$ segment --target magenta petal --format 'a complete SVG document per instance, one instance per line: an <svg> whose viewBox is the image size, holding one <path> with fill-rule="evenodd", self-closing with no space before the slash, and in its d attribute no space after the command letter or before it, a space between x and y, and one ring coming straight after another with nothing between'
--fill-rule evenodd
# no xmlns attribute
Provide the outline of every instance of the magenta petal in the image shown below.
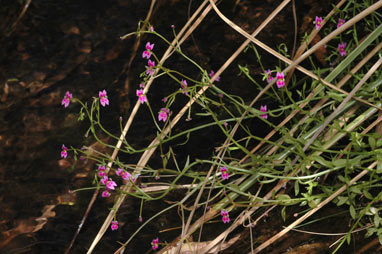
<svg viewBox="0 0 382 254"><path fill-rule="evenodd" d="M112 221L111 224L111 228L113 231L118 229L118 221Z"/></svg>
<svg viewBox="0 0 382 254"><path fill-rule="evenodd" d="M154 47L154 43L152 44L149 43L151 42L147 42L145 47L147 51L148 50L151 50L152 51Z"/></svg>
<svg viewBox="0 0 382 254"><path fill-rule="evenodd" d="M110 197L111 194L109 194L111 193L106 190L102 192L102 196L103 198L107 198Z"/></svg>

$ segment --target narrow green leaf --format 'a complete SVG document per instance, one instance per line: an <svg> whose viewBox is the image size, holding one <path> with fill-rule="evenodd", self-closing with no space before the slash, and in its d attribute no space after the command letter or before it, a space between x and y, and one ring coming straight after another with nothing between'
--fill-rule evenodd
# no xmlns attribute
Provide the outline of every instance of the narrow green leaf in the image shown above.
<svg viewBox="0 0 382 254"><path fill-rule="evenodd" d="M351 241L351 235L349 232L346 236L346 240L348 244L349 245Z"/></svg>
<svg viewBox="0 0 382 254"><path fill-rule="evenodd" d="M281 211L281 215L284 222L286 221L286 206L284 206Z"/></svg>
<svg viewBox="0 0 382 254"><path fill-rule="evenodd" d="M322 157L318 155L313 155L315 156L312 156L315 161L324 166L328 168L330 168L334 165L332 163L326 160Z"/></svg>
<svg viewBox="0 0 382 254"><path fill-rule="evenodd" d="M351 205L349 209L350 210L350 214L353 219L356 219L357 215L356 211L354 207L354 206Z"/></svg>
<svg viewBox="0 0 382 254"><path fill-rule="evenodd" d="M337 199L339 200L337 204L337 206L340 206L344 204L348 201L348 197L346 196L347 197L342 196L338 196Z"/></svg>
<svg viewBox="0 0 382 254"><path fill-rule="evenodd" d="M347 163L347 160L345 159L337 159L333 161L334 166L340 168L345 167Z"/></svg>
<svg viewBox="0 0 382 254"><path fill-rule="evenodd" d="M294 186L295 195L296 197L299 193L299 185L298 181L295 181Z"/></svg>
<svg viewBox="0 0 382 254"><path fill-rule="evenodd" d="M378 227L378 226L380 223L380 218L377 212L374 216L373 220L374 222L374 226L377 227Z"/></svg>
<svg viewBox="0 0 382 254"><path fill-rule="evenodd" d="M370 136L368 138L369 144L371 148L371 149L375 149L376 143L376 141L374 137Z"/></svg>

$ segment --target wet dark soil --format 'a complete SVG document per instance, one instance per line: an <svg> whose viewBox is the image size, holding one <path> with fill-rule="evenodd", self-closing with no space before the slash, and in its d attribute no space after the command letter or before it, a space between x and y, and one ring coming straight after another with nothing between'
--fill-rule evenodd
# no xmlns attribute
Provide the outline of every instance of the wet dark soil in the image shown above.
<svg viewBox="0 0 382 254"><path fill-rule="evenodd" d="M60 158L61 145L65 143L75 147L94 144L94 140L85 137L87 122L77 122L78 105L71 105L69 109L63 108L60 104L65 91L69 90L78 98L88 102L101 90L106 89L111 103L108 108L102 110L105 125L112 133L119 135L119 117L127 118L136 99L135 92L139 83L139 74L144 68L145 62L139 57L134 58L130 69L124 69L134 53L134 37L121 41L118 37L136 30L138 22L146 17L151 1L126 0L110 1L93 0L77 1L70 0L56 1L49 0L21 1L2 1L0 8L0 79L0 182L0 253L64 253L77 229L93 192L84 191L73 194L70 190L91 186L95 168L94 162L86 161L74 162L72 157L66 160ZM183 50L206 69L218 69L243 41L242 37L221 21L216 15L211 13L188 40L183 44ZM238 1L230 0L220 4L221 11L247 31L252 32L280 2L278 1ZM162 0L156 6L150 21L157 31L168 38L172 38L171 24L179 31L188 18L188 11L193 12L199 5L201 1ZM114 232L108 231L94 253L112 253L142 224L138 221L140 201L130 197L119 211L120 230ZM222 76L221 84L229 93L238 94L245 89L249 101L257 91L246 78L239 76L238 64L248 65L252 74L262 73L252 52L239 57ZM92 209L71 253L85 253L112 205L112 200L98 199ZM291 8L287 8L259 35L259 39L275 49L282 41L291 49L293 45L293 21ZM217 135L215 129L211 128L192 139L180 148L174 148L180 161L184 161L188 153L193 158L209 158L224 137ZM146 227L131 243L125 253L147 253L151 248L150 243L160 230L181 224L177 211L171 211ZM148 109L142 108L131 129L129 141L137 147L146 145L154 137ZM268 253L283 253L305 243L318 242L325 251L316 253L327 253L328 245L334 238L313 238L300 235L302 239L286 240ZM302 24L314 13L324 15L330 8L330 4L318 4L313 1L297 1L298 24ZM151 90L150 99L152 107L156 110L162 106L161 100L173 88L168 85L166 79L159 79ZM260 240L277 232L285 223L271 215L261 223L259 231L253 235ZM199 74L182 59L173 58L167 64L178 69L197 79ZM144 203L143 219L147 218L169 205L162 201ZM249 235L242 237L240 253L248 253ZM161 237L161 241L170 241L180 233L176 229ZM201 123L197 116L193 116L193 122L182 122L187 128ZM166 198L167 202L177 200L182 193L173 193ZM137 163L138 155L123 157L130 163ZM275 59L264 57L262 64L272 66ZM164 52L166 46L157 41L156 52ZM24 15L17 21L27 2L31 2ZM183 102L179 102L171 109L175 112L183 106ZM224 253L238 253L236 247L224 251ZM155 168L159 159L154 159L150 166ZM346 232L346 228L338 226L337 231ZM145 36L143 40L154 40L155 38ZM300 29L298 39L305 32ZM290 238L300 233L291 233ZM321 213L331 213L330 209ZM277 217L280 211L275 211Z"/></svg>

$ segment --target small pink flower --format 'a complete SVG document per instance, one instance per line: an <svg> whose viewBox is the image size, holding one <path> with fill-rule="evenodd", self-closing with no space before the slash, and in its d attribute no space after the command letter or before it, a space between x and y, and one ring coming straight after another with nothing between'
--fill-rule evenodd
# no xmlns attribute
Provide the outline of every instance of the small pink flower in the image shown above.
<svg viewBox="0 0 382 254"><path fill-rule="evenodd" d="M276 83L278 88L280 88L284 86L285 84L284 74L283 72L279 73L281 72L277 72L276 77L277 81Z"/></svg>
<svg viewBox="0 0 382 254"><path fill-rule="evenodd" d="M99 177L104 177L106 175L105 170L105 166L99 166L98 169L98 173Z"/></svg>
<svg viewBox="0 0 382 254"><path fill-rule="evenodd" d="M147 42L145 48L146 49L142 54L142 58L147 58L148 60L151 56L151 52L153 49L154 48L154 44L150 44L150 42Z"/></svg>
<svg viewBox="0 0 382 254"><path fill-rule="evenodd" d="M113 182L111 178L105 183L107 184L105 184L108 189L113 190L114 190L117 185L114 181Z"/></svg>
<svg viewBox="0 0 382 254"><path fill-rule="evenodd" d="M162 100L162 102L166 103L167 101L167 97L164 97Z"/></svg>
<svg viewBox="0 0 382 254"><path fill-rule="evenodd" d="M223 223L229 223L230 221L228 210L222 209L221 212L222 219Z"/></svg>
<svg viewBox="0 0 382 254"><path fill-rule="evenodd" d="M139 176L139 174L137 174L135 175L131 178L132 183L133 182L134 183L137 179Z"/></svg>
<svg viewBox="0 0 382 254"><path fill-rule="evenodd" d="M153 250L157 250L159 247L159 243L158 245L159 241L158 237L154 239L153 239L151 243L152 247Z"/></svg>
<svg viewBox="0 0 382 254"><path fill-rule="evenodd" d="M145 94L144 96L143 89L139 89L139 91L137 88L136 92L136 96L137 94L139 101L142 103L140 104L145 104L143 103L147 102L147 98Z"/></svg>
<svg viewBox="0 0 382 254"><path fill-rule="evenodd" d="M212 78L215 74L215 73L212 69L209 74L209 77ZM217 82L221 81L220 80L220 76L217 76L215 80Z"/></svg>
<svg viewBox="0 0 382 254"><path fill-rule="evenodd" d="M99 171L98 173L99 177L104 177L106 175L105 172L106 171Z"/></svg>
<svg viewBox="0 0 382 254"><path fill-rule="evenodd" d="M229 178L229 176L227 168L225 166L220 168L221 176L223 180L228 180Z"/></svg>
<svg viewBox="0 0 382 254"><path fill-rule="evenodd" d="M150 31L153 32L154 32L154 27L152 26L150 26ZM153 45L154 47L154 44Z"/></svg>
<svg viewBox="0 0 382 254"><path fill-rule="evenodd" d="M151 53L150 52L145 50L144 52L143 50L142 57L143 58L147 58L148 60L151 56Z"/></svg>
<svg viewBox="0 0 382 254"><path fill-rule="evenodd" d="M118 168L118 170L116 172L117 175L120 176L125 180L129 180L131 178L131 174L120 168Z"/></svg>
<svg viewBox="0 0 382 254"><path fill-rule="evenodd" d="M105 176L99 181L104 185L106 185L109 179L107 176Z"/></svg>
<svg viewBox="0 0 382 254"><path fill-rule="evenodd" d="M262 112L266 112L267 110L267 106L265 105L266 106L261 105L260 110ZM268 115L267 114L263 114L259 116L263 117L261 118L267 119L268 117Z"/></svg>
<svg viewBox="0 0 382 254"><path fill-rule="evenodd" d="M62 158L67 158L67 152L68 148L63 144L62 146L61 157Z"/></svg>
<svg viewBox="0 0 382 254"><path fill-rule="evenodd" d="M180 83L182 89L184 94L188 96L188 85L186 80L182 80Z"/></svg>
<svg viewBox="0 0 382 254"><path fill-rule="evenodd" d="M138 220L141 224L143 220L142 216L139 216Z"/></svg>
<svg viewBox="0 0 382 254"><path fill-rule="evenodd" d="M140 83L139 87L143 89L145 86L145 84L144 83Z"/></svg>
<svg viewBox="0 0 382 254"><path fill-rule="evenodd" d="M116 175L121 176L124 171L123 169L119 168L118 169L116 172Z"/></svg>
<svg viewBox="0 0 382 254"><path fill-rule="evenodd" d="M337 28L341 27L346 21L343 19L339 19L339 20L337 24Z"/></svg>
<svg viewBox="0 0 382 254"><path fill-rule="evenodd" d="M99 96L101 105L104 107L107 105L109 105L109 101L108 99L106 90L102 90L104 91L99 91Z"/></svg>
<svg viewBox="0 0 382 254"><path fill-rule="evenodd" d="M225 217L223 216L229 216L229 214L227 210L223 209L221 211L221 216Z"/></svg>
<svg viewBox="0 0 382 254"><path fill-rule="evenodd" d="M265 71L266 79L267 77L267 82L270 83L274 80L274 76L273 78L272 73L270 69L269 69Z"/></svg>
<svg viewBox="0 0 382 254"><path fill-rule="evenodd" d="M276 77L279 81L279 79L284 79L284 73L283 72L279 73L281 72L277 72Z"/></svg>
<svg viewBox="0 0 382 254"><path fill-rule="evenodd" d="M112 179L107 177L108 176L105 176L99 181L106 186L107 190L114 190L117 185Z"/></svg>
<svg viewBox="0 0 382 254"><path fill-rule="evenodd" d="M170 112L169 109L165 108L161 108L161 109L158 115L158 120L161 121L166 122L167 119Z"/></svg>
<svg viewBox="0 0 382 254"><path fill-rule="evenodd" d="M230 221L230 220L229 216L226 216L222 217L223 224L224 223L229 223Z"/></svg>
<svg viewBox="0 0 382 254"><path fill-rule="evenodd" d="M315 22L314 23L317 31L319 28L320 28L323 20L322 17L320 17L316 16L315 18Z"/></svg>
<svg viewBox="0 0 382 254"><path fill-rule="evenodd" d="M155 65L155 61L148 60L148 66L146 72L147 75L153 76L154 72Z"/></svg>
<svg viewBox="0 0 382 254"><path fill-rule="evenodd" d="M106 190L102 192L102 196L103 198L107 198L111 196L111 193L107 190Z"/></svg>
<svg viewBox="0 0 382 254"><path fill-rule="evenodd" d="M338 44L338 49L341 56L346 56L346 47L347 43L345 42Z"/></svg>
<svg viewBox="0 0 382 254"><path fill-rule="evenodd" d="M111 230L113 230L113 231L118 229L118 221L113 220L111 223Z"/></svg>
<svg viewBox="0 0 382 254"><path fill-rule="evenodd" d="M64 105L65 108L68 107L72 98L72 94L68 91L66 91L64 98L62 100L61 105Z"/></svg>
<svg viewBox="0 0 382 254"><path fill-rule="evenodd" d="M145 47L147 51L148 50L152 51L154 47L154 43L150 44L150 42L147 42Z"/></svg>

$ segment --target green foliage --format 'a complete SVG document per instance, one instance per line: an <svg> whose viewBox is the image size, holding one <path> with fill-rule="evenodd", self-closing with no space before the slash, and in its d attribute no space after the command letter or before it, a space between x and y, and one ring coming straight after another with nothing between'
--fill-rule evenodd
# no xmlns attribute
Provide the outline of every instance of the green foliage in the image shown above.
<svg viewBox="0 0 382 254"><path fill-rule="evenodd" d="M182 125L177 128L171 128L175 123L175 111L164 124L157 121L158 108L153 108L149 102L144 105L150 112L153 124L156 128L155 141L143 148L138 147L128 142L129 136L121 140L103 127L100 114L99 100L95 99L90 108L81 102L82 107L78 120L88 119L90 123L90 133L95 140L107 147L116 148L108 142L104 143L100 137L101 133L123 143L119 151L128 155L139 154L145 159L151 149L159 148L160 166L134 165L130 162L115 160L112 169L123 168L140 177L159 178L162 173L172 175L164 182L168 188L149 193L132 181L129 194L143 201L161 200L172 191L176 191L181 183L192 184L185 198L176 202L176 206L181 207L196 199L192 194L207 186L203 193L211 199L196 204L200 206L213 204L213 210L229 209L237 214L244 209L250 209L254 205L265 208L269 204L282 206L281 216L284 221L291 216L286 206L301 206L311 209L317 208L325 200L330 198L338 207L347 209L355 227L369 222L373 225L367 229L367 237L376 234L381 242L382 233L379 196L382 177L382 138L375 126L379 126L378 109L381 105L380 98L382 69L378 68L350 100L346 101L350 92L365 78L379 56L367 56L380 42L382 31L380 14L373 14L327 43L327 59L332 65L320 69L313 58L310 59L309 75L299 82L301 73L294 74L289 85L279 88L269 80L256 44L249 44L245 52L257 57L247 65L238 65L238 72L262 93L261 102L249 101L258 95L249 96L245 90L240 90L241 94L231 94L229 88L211 81L206 69L184 53L176 43L172 43L158 33L150 30L141 30L141 23L136 35L149 34L175 50L176 54L189 63L190 69L185 73L162 64L156 54L152 53L157 64L154 77L149 77L145 71L140 75L145 86L153 79L167 77L173 84L180 85L183 79L189 83L186 94L184 90L177 88L169 93L164 107L169 109L185 98L188 102L188 120L191 116L201 119L197 126L189 129ZM211 143L210 159L199 159L188 153L180 162L173 148L186 145L198 134L211 128L227 140L218 147ZM371 4L366 2L350 1L343 9L339 9L324 31L323 37L335 30L338 17L349 19ZM94 154L79 148L76 152L103 165L111 160L110 154ZM272 74L283 72L290 66L279 58L280 62L269 68ZM348 43L346 56L340 56L337 49L338 43L343 41ZM264 187L273 191L271 200L259 196L260 189ZM289 58L287 45L283 43L278 48L279 54ZM258 63L263 73L254 75L250 65ZM279 193L281 188L271 189L277 184L286 186L288 181L292 183L283 193ZM222 178L221 167L226 167L229 173L229 180ZM354 177L368 169L367 175L355 182ZM350 231L343 240L350 243L351 237ZM324 122L331 116L335 117L328 125ZM311 35L305 34L303 41L308 42ZM343 85L336 89L326 83ZM365 58L370 59L359 66L356 65ZM266 113L260 108L264 105L268 106ZM103 188L97 180L97 188ZM120 190L119 195L128 193ZM319 80L311 78L315 74ZM192 106L194 100L198 106ZM376 167L371 166L377 160ZM341 193L336 193L345 186Z"/></svg>

